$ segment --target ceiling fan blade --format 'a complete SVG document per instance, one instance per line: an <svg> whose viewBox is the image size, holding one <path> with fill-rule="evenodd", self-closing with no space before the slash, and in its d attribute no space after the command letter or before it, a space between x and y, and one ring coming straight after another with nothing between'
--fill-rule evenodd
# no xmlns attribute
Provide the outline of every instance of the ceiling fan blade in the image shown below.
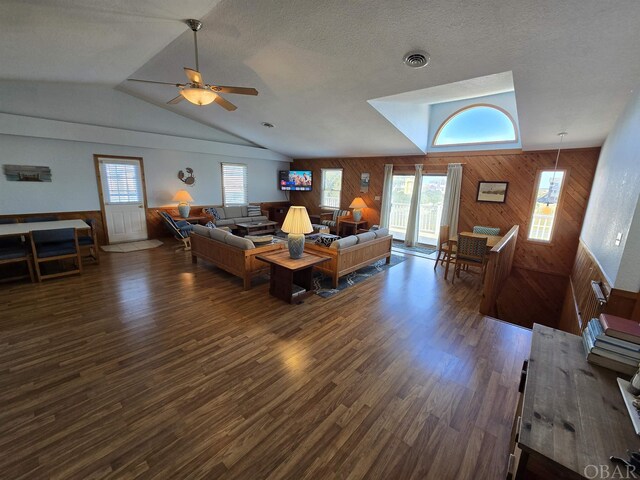
<svg viewBox="0 0 640 480"><path fill-rule="evenodd" d="M174 83L145 80L137 79L130 79L132 78L126 80L131 81L133 81L147 83L157 84L170 85L178 87L184 86L185 84Z"/></svg>
<svg viewBox="0 0 640 480"><path fill-rule="evenodd" d="M202 77L199 71L185 67L183 67L184 71L190 82L195 84L198 85L202 85Z"/></svg>
<svg viewBox="0 0 640 480"><path fill-rule="evenodd" d="M167 104L176 104L183 100L185 98L181 95L179 95L167 102Z"/></svg>
<svg viewBox="0 0 640 480"><path fill-rule="evenodd" d="M233 111L237 109L237 107L233 104L222 97L218 95L215 99L214 102L224 108L228 111Z"/></svg>
<svg viewBox="0 0 640 480"><path fill-rule="evenodd" d="M210 87L214 92L235 94L250 95L254 95L252 96L258 95L258 91L254 88L245 87L225 86L216 86L214 85Z"/></svg>

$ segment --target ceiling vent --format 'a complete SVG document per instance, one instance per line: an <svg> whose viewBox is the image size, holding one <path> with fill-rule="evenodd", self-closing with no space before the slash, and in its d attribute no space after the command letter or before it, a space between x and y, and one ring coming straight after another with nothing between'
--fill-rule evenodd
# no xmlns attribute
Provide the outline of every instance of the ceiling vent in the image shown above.
<svg viewBox="0 0 640 480"><path fill-rule="evenodd" d="M404 64L412 68L422 68L428 65L430 58L429 54L424 51L414 51L406 54L403 60Z"/></svg>

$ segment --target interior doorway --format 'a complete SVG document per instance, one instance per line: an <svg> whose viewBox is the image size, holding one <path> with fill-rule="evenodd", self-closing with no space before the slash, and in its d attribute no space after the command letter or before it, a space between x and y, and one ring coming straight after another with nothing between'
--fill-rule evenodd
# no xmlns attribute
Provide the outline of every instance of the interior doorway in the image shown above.
<svg viewBox="0 0 640 480"><path fill-rule="evenodd" d="M137 241L147 239L146 208L146 196L144 178L143 160L139 157L122 157L103 155L94 155L100 200L107 243L115 243Z"/></svg>
<svg viewBox="0 0 640 480"><path fill-rule="evenodd" d="M446 180L446 175L438 174L424 174L419 199L419 226L418 243L428 245L437 245L439 227L442 213ZM404 241L406 233L414 181L415 176L411 174L393 174L391 205L389 227L394 239Z"/></svg>

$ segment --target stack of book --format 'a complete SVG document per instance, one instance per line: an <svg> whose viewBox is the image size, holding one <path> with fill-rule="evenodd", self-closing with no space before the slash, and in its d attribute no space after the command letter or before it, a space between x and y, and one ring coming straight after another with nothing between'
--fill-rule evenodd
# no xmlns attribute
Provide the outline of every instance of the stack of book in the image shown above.
<svg viewBox="0 0 640 480"><path fill-rule="evenodd" d="M631 320L607 314L602 314L597 318L591 319L583 332L583 340L587 354L587 361L631 376L637 371L640 360L640 324Z"/></svg>

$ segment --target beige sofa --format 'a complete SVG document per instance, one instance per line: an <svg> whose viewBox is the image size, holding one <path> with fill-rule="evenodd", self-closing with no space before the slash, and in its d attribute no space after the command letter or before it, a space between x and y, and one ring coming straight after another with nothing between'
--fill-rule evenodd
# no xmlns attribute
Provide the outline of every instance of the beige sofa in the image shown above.
<svg viewBox="0 0 640 480"><path fill-rule="evenodd" d="M232 207L212 206L202 207L202 215L208 217L217 226L230 226L238 223L261 222L268 220L268 212L260 210L260 215L256 216L249 216L249 207L253 207L259 210L259 205L252 205L248 206L236 206ZM214 208L220 218L215 218L210 212Z"/></svg>
<svg viewBox="0 0 640 480"><path fill-rule="evenodd" d="M345 275L386 257L386 264L390 263L391 254L392 238L387 228L349 236L335 241L328 247L312 243L305 243L305 251L324 256L330 257L330 260L314 267L319 271L331 277L333 288L337 288L339 278Z"/></svg>
<svg viewBox="0 0 640 480"><path fill-rule="evenodd" d="M236 236L227 231L220 228L208 228L201 225L195 225L191 237L191 251L193 263L197 263L198 258L208 261L217 267L243 279L243 286L245 290L251 289L251 279L257 275L269 272L269 265L256 259L256 255L266 254L280 250L287 245L283 242L257 247L248 239Z"/></svg>

